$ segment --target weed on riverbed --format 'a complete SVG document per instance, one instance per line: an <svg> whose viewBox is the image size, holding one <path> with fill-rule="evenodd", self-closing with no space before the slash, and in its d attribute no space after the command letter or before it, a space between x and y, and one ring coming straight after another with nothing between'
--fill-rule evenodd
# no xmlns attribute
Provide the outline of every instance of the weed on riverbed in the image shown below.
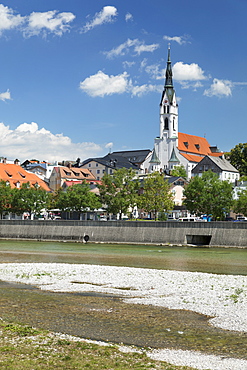
<svg viewBox="0 0 247 370"><path fill-rule="evenodd" d="M120 352L117 346L100 345L93 343L63 338L45 331L35 329L29 326L6 322L2 320L0 322L0 369L17 370L30 369L40 370L44 369L48 370L59 369L65 369L69 370L84 369L101 370L106 369L125 370L129 369L142 370L193 370L189 367L182 367L170 365L164 362L154 361L147 357L144 350L137 353L126 353Z"/></svg>

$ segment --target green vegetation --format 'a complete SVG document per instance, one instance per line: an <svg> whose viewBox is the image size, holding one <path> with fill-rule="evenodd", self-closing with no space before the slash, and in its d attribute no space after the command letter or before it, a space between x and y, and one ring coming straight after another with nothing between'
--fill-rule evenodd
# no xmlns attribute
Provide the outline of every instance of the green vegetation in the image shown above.
<svg viewBox="0 0 247 370"><path fill-rule="evenodd" d="M111 175L105 174L102 179L102 184L98 186L100 193L100 198L103 205L106 206L108 213L120 214L120 219L122 218L122 214L127 213L130 207L132 208L136 205L139 186L139 182L136 180L134 180L135 172L131 169L122 168L117 170Z"/></svg>
<svg viewBox="0 0 247 370"><path fill-rule="evenodd" d="M217 175L211 171L206 172L202 173L202 177L198 176L193 177L185 189L184 194L185 197L184 204L191 213L199 216L203 214L210 215L217 220L224 220L225 214L229 212L233 203L232 192L232 185L227 181L223 181L219 179Z"/></svg>
<svg viewBox="0 0 247 370"><path fill-rule="evenodd" d="M235 168L239 171L241 176L247 176L247 143L239 143L228 153L226 153L226 157Z"/></svg>
<svg viewBox="0 0 247 370"><path fill-rule="evenodd" d="M234 205L233 208L235 213L244 214L242 215L247 216L247 190L243 190L237 195L239 196L237 200L234 201Z"/></svg>
<svg viewBox="0 0 247 370"><path fill-rule="evenodd" d="M124 370L134 369L139 370L156 370L192 370L192 368L184 366L184 367L170 365L165 362L161 362L152 360L146 356L145 350L137 352L127 353L120 352L116 346L100 346L96 344L82 341L75 341L68 339L63 339L46 331L37 330L30 327L12 323L8 323L0 320L0 369L17 370L29 370L33 369L38 370L44 369L48 370L61 369L77 370L80 369L97 369L101 370L105 369Z"/></svg>
<svg viewBox="0 0 247 370"><path fill-rule="evenodd" d="M1 217L4 212L13 212L19 214L26 212L39 214L43 208L48 208L52 196L40 187L37 186L31 187L30 183L25 183L19 188L11 189L7 182L1 180L0 185L0 209Z"/></svg>
<svg viewBox="0 0 247 370"><path fill-rule="evenodd" d="M84 181L82 184L78 184L70 186L65 192L61 189L58 190L54 197L55 205L54 203L55 208L58 208L64 211L74 211L85 212L88 210L92 210L100 208L101 204L100 200L96 194L90 191L90 185Z"/></svg>
<svg viewBox="0 0 247 370"><path fill-rule="evenodd" d="M170 171L170 175L172 176L179 177L183 177L185 180L187 177L187 175L185 167L182 165L178 165L180 166L176 166Z"/></svg>
<svg viewBox="0 0 247 370"><path fill-rule="evenodd" d="M164 180L163 174L158 173L160 172L155 172L148 175L144 182L143 189L138 200L138 207L144 209L145 211L154 213L155 219L156 220L159 212L165 212L172 209L174 205L173 200L173 196L170 190L169 185L167 180Z"/></svg>

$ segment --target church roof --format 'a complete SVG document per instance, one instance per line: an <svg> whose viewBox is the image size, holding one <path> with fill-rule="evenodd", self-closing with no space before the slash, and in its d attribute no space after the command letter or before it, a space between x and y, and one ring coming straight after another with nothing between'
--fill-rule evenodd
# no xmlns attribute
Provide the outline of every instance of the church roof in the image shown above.
<svg viewBox="0 0 247 370"><path fill-rule="evenodd" d="M177 157L175 152L174 148L173 148L171 156L169 160L169 162L180 162Z"/></svg>
<svg viewBox="0 0 247 370"><path fill-rule="evenodd" d="M182 156L190 162L198 163L205 157L196 155L185 153L180 153Z"/></svg>
<svg viewBox="0 0 247 370"><path fill-rule="evenodd" d="M155 163L160 164L161 163L156 153L155 149L153 149L152 157L151 158L150 163Z"/></svg>
<svg viewBox="0 0 247 370"><path fill-rule="evenodd" d="M201 156L210 155L218 156L222 156L223 152L216 152L212 153L211 147L208 142L206 138L187 134L178 132L178 151L179 149L181 155L185 153L189 154L193 154Z"/></svg>

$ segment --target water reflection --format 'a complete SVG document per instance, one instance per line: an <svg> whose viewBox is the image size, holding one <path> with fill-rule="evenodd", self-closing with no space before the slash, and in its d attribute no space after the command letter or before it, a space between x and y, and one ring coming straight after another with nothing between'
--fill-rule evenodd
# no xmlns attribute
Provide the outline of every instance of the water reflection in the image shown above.
<svg viewBox="0 0 247 370"><path fill-rule="evenodd" d="M0 240L0 262L54 262L95 264L138 267L175 270L184 271L194 271L224 274L236 274L247 275L247 249L224 248L184 247L175 247L142 245L108 244L91 244L75 243L53 242L20 241Z"/></svg>

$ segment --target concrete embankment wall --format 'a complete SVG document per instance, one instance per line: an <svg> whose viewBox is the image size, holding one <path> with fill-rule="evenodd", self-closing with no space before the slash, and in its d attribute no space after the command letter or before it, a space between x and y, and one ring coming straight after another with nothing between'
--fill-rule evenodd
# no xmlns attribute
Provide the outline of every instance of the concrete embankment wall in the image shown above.
<svg viewBox="0 0 247 370"><path fill-rule="evenodd" d="M120 243L141 243L185 245L190 244L201 245L239 247L247 248L247 222L165 222L143 221L109 221L105 222L95 221L77 221L57 220L53 221L35 220L0 220L0 238L5 239L22 239L45 240L75 241L82 242L89 239L89 242Z"/></svg>

